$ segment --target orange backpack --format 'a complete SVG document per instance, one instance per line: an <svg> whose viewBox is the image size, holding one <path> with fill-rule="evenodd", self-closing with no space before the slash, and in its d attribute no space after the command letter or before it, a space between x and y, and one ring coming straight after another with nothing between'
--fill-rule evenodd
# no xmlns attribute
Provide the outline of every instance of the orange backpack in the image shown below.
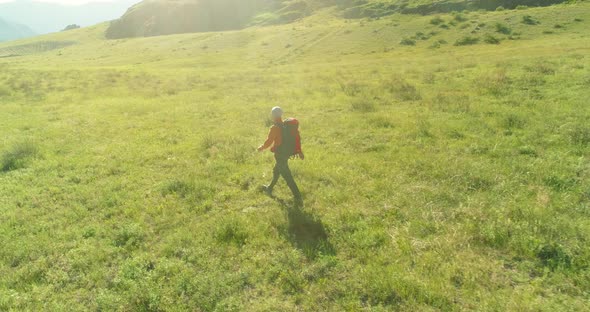
<svg viewBox="0 0 590 312"><path fill-rule="evenodd" d="M297 154L297 142L300 142L299 132L298 129L299 123L297 119L293 118L288 118L279 126L281 129L282 142L277 151L280 155L290 157Z"/></svg>

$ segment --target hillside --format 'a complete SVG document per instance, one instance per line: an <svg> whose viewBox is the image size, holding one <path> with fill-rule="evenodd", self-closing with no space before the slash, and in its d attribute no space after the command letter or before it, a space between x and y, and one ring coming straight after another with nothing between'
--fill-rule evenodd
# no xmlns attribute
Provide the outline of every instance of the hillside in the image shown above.
<svg viewBox="0 0 590 312"><path fill-rule="evenodd" d="M497 8L514 9L519 6L546 6L563 2L565 0L479 0L435 1L407 0L247 0L145 0L129 9L120 19L113 21L107 30L106 36L111 39L131 37L152 36L183 33L234 30L256 25L273 25L290 23L330 8L334 14L347 18L377 18L397 13L408 14L419 14L448 13L454 11L496 10Z"/></svg>
<svg viewBox="0 0 590 312"><path fill-rule="evenodd" d="M28 37L34 36L35 34L31 29L26 26L8 22L0 18L0 42L5 41Z"/></svg>
<svg viewBox="0 0 590 312"><path fill-rule="evenodd" d="M590 32L589 2L514 10L442 13L427 16L396 13L376 19L344 19L329 6L292 23L227 31L106 40L104 24L0 44L0 180L0 311L571 311L587 311L590 298L590 106ZM272 175L273 155L254 151L268 133L270 107L280 105L299 121L306 159L289 162L304 197L304 207L295 207L283 180L279 182L273 199L259 191Z"/></svg>
<svg viewBox="0 0 590 312"><path fill-rule="evenodd" d="M282 8L282 1L274 0L193 0L146 0L132 7L118 20L113 21L106 33L108 38L117 38L162 35L179 33L216 31L238 29L245 27L258 15L264 12L275 11ZM300 9L299 4L306 4L300 1L293 6Z"/></svg>
<svg viewBox="0 0 590 312"><path fill-rule="evenodd" d="M0 3L0 18L6 19L26 25L33 29L36 33L43 34L60 31L69 24L76 24L84 26L90 26L99 23L112 20L121 16L128 8L140 0L120 0L107 3L90 3L79 5L65 5L53 3L41 2L33 0L15 0L13 1Z"/></svg>

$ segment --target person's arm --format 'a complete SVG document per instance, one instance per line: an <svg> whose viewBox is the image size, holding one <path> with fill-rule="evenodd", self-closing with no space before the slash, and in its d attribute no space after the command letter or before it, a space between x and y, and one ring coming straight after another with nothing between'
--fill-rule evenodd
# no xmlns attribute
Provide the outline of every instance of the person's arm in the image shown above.
<svg viewBox="0 0 590 312"><path fill-rule="evenodd" d="M260 152L268 148L269 147L275 142L278 128L273 126L270 130L268 136L267 140L260 146L259 146L257 150Z"/></svg>
<svg viewBox="0 0 590 312"><path fill-rule="evenodd" d="M303 160L305 157L302 151L301 146L301 140L300 135L298 130L297 130L295 138L295 152L298 157Z"/></svg>
<svg viewBox="0 0 590 312"><path fill-rule="evenodd" d="M298 129L296 132L295 139L295 153L300 153L302 152L301 147L301 141Z"/></svg>

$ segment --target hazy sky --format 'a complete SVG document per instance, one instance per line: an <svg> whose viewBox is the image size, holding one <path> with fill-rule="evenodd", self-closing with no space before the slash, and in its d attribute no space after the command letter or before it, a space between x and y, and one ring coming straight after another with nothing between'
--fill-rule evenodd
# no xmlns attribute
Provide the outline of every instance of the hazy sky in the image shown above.
<svg viewBox="0 0 590 312"><path fill-rule="evenodd" d="M118 0L31 0L29 1L40 2L57 3L61 4L76 5L88 3L93 2L115 2ZM12 2L16 0L0 0L0 3Z"/></svg>

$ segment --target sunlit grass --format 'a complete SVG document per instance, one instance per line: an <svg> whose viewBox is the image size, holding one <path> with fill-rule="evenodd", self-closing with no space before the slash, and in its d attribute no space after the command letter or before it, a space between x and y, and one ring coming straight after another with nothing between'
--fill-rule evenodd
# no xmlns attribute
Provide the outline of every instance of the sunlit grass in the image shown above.
<svg viewBox="0 0 590 312"><path fill-rule="evenodd" d="M227 32L109 41L100 39L104 26L52 35L39 41L78 41L76 45L27 56L0 59L0 125L3 135L0 147L0 241L0 310L200 310L204 311L393 310L583 310L587 307L590 277L588 159L590 140L588 100L590 91L587 22L590 18L587 4L527 10L440 15L441 22L431 23L433 17L393 16L374 21L345 21L325 16L313 17L292 25ZM304 209L294 209L283 181L276 188L277 201L261 194L259 186L270 181L273 156L254 152L268 132L268 110L278 104L300 120L306 160L289 163L304 195ZM483 38L472 46L453 46L465 35ZM501 39L499 45L483 42L485 33ZM496 24L503 23L518 40L511 40ZM523 24L523 15L532 16L542 24ZM402 38L415 38L416 46L400 45ZM452 20L458 24L445 31L439 26ZM426 40L416 38L433 31L441 32ZM547 28L562 34L542 34Z"/></svg>

